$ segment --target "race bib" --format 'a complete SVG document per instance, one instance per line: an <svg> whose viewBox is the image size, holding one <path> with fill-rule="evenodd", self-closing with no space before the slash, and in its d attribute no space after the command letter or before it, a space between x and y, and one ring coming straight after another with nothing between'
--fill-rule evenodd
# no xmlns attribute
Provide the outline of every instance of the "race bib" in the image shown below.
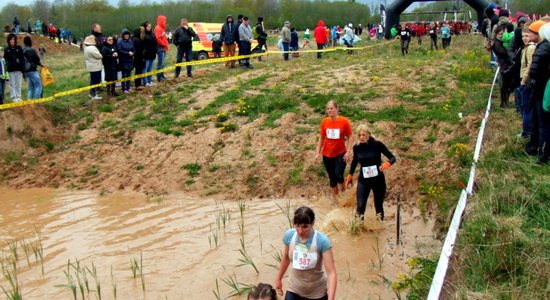
<svg viewBox="0 0 550 300"><path fill-rule="evenodd" d="M328 139L340 139L340 129L326 129L326 135Z"/></svg>
<svg viewBox="0 0 550 300"><path fill-rule="evenodd" d="M316 266L318 259L318 252L309 252L303 247L298 247L298 244L293 252L293 256L292 267L298 270L307 270L312 269Z"/></svg>
<svg viewBox="0 0 550 300"><path fill-rule="evenodd" d="M401 35L404 36L408 33L405 32L401 32Z"/></svg>
<svg viewBox="0 0 550 300"><path fill-rule="evenodd" d="M378 169L376 165L372 165L374 166L362 167L363 178L370 178L378 176Z"/></svg>

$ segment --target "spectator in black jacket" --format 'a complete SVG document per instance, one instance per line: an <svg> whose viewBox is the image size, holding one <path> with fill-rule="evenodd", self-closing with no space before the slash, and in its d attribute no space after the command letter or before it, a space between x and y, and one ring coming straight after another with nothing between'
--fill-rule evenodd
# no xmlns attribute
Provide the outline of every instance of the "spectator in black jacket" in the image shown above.
<svg viewBox="0 0 550 300"><path fill-rule="evenodd" d="M143 73L151 72L153 68L153 64L158 50L158 46L156 38L152 30L152 25L148 22L143 23L144 31L144 37L143 41L144 55L145 64L143 69ZM150 86L154 84L152 80L152 76L150 75L143 78L143 84L146 86Z"/></svg>
<svg viewBox="0 0 550 300"><path fill-rule="evenodd" d="M263 52L263 48L265 47L265 51L267 51L267 36L268 36L265 30L263 23L263 17L258 17L258 22L255 27L256 35L256 39L258 44L252 51L253 53L258 52L260 53ZM261 56L257 58L261 61Z"/></svg>
<svg viewBox="0 0 550 300"><path fill-rule="evenodd" d="M550 26L543 21L537 21L529 26L531 40L537 44L529 72L530 86L532 90L531 102L535 105L535 113L533 116L533 130L531 134L531 145L538 137L538 163L543 164L547 164L550 158L550 113L543 110L543 97L550 75Z"/></svg>
<svg viewBox="0 0 550 300"><path fill-rule="evenodd" d="M21 102L21 97L22 73L24 69L25 64L24 59L23 49L17 45L17 36L13 33L8 35L7 40L8 45L5 49L5 53L4 57L7 65L7 70L9 74L10 79L9 83L10 89L10 95L12 102Z"/></svg>
<svg viewBox="0 0 550 300"><path fill-rule="evenodd" d="M111 35L106 38L106 41L101 50L102 58L102 62L104 67L105 75L105 80L109 82L110 81L115 81L117 78L118 53L118 52L114 43L114 39ZM118 96L118 94L115 90L115 83L107 85L107 94L113 96Z"/></svg>
<svg viewBox="0 0 550 300"><path fill-rule="evenodd" d="M36 49L32 48L32 41L30 36L25 36L24 40L24 44L23 53L27 61L24 71L24 75L27 80L28 89L27 94L27 99L37 99L41 97L42 93L42 85L40 76L37 70L38 66L44 67L40 60L40 57Z"/></svg>
<svg viewBox="0 0 550 300"><path fill-rule="evenodd" d="M121 33L121 39L117 43L117 47L119 59L119 68L122 73L122 78L130 77L131 75L132 69L134 69L134 59L136 51L133 40L130 37L130 33L128 29L123 29ZM122 87L122 91L125 93L131 93L129 80L121 83Z"/></svg>
<svg viewBox="0 0 550 300"><path fill-rule="evenodd" d="M192 61L193 54L192 45L193 39L197 36L194 30L188 26L188 22L186 18L182 18L181 21L181 26L177 28L174 34L173 39L174 44L176 45L178 50L177 53L176 63L180 63L183 61L184 55L187 62ZM187 68L187 76L192 79L192 67L188 65ZM181 67L176 67L175 72L175 77L179 76L181 71Z"/></svg>
<svg viewBox="0 0 550 300"><path fill-rule="evenodd" d="M500 95L501 98L500 107L504 108L508 106L508 100L510 95L513 76L511 69L513 63L508 54L507 50L504 46L502 41L502 37L504 32L504 27L500 26L495 29L495 40L491 49L496 56L497 62L500 68L500 73L502 78L501 82Z"/></svg>
<svg viewBox="0 0 550 300"><path fill-rule="evenodd" d="M236 26L236 30L234 34L234 39L238 44L238 56L240 56L242 55L241 44L241 40L239 30L240 25L242 24L242 20L244 16L241 14L238 15L238 20ZM242 60L239 60L239 66L242 66L243 64Z"/></svg>
<svg viewBox="0 0 550 300"><path fill-rule="evenodd" d="M224 24L221 29L221 34L220 39L223 43L223 48L225 57L235 56L236 41L235 38L235 31L237 30L237 26L234 23L232 15L228 15ZM235 68L235 61L233 60L231 61L227 61L225 65L227 69L228 68Z"/></svg>
<svg viewBox="0 0 550 300"><path fill-rule="evenodd" d="M145 33L145 29L142 25L134 30L134 35L132 39L134 45L135 51L134 60L135 76L143 73L145 66L144 47ZM143 79L141 78L134 79L135 89L140 91L142 88Z"/></svg>

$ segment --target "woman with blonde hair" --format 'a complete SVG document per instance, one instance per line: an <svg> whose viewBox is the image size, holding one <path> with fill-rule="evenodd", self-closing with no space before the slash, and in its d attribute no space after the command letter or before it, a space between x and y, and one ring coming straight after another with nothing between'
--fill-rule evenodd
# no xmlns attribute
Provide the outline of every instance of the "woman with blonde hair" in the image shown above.
<svg viewBox="0 0 550 300"><path fill-rule="evenodd" d="M360 172L358 180L356 196L357 202L357 208L356 215L362 219L364 219L367 201L371 190L373 190L376 214L382 221L384 217L383 203L386 192L386 185L384 173L395 163L396 159L395 157L382 142L374 139L371 134L366 125L362 124L355 129L358 135L359 141L353 148L353 159L351 164L350 171L344 184L344 188L352 182L353 175L358 164L360 164ZM388 161L382 163L382 154L387 157Z"/></svg>
<svg viewBox="0 0 550 300"><path fill-rule="evenodd" d="M333 197L339 193L338 184L342 185L342 191L346 187L343 186L346 163L351 161L351 156L350 150L352 143L352 131L350 121L346 118L339 115L338 105L333 101L329 101L326 106L326 110L328 117L324 118L321 123L320 136L316 151L316 160L322 155L324 165L329 177L331 192Z"/></svg>

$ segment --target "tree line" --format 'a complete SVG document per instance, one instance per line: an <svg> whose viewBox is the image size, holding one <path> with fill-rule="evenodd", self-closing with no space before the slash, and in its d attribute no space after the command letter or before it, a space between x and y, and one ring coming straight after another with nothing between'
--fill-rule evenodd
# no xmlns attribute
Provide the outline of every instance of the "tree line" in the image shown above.
<svg viewBox="0 0 550 300"><path fill-rule="evenodd" d="M193 22L209 22L222 23L228 14L232 14L235 18L238 14L248 15L254 25L258 16L263 16L266 28L270 29L281 28L285 20L289 20L298 30L313 29L321 18L328 25L361 24L365 27L367 23L377 23L380 19L378 9L373 13L368 6L353 1L301 0L186 0L177 1L167 0L161 3L152 3L146 0L136 5L131 5L128 0L119 0L117 7L111 5L105 0L35 0L31 5L21 6L14 3L7 4L0 13L0 24L12 26L13 19L16 15L21 22L21 27L26 28L26 22L29 18L33 27L37 18L58 27L70 28L74 36L83 38L90 30L91 23L101 23L104 32L109 34L120 33L120 29L127 28L131 30L147 20L156 25L157 15L166 15L168 22L168 28L173 30L180 24L180 19L184 17Z"/></svg>

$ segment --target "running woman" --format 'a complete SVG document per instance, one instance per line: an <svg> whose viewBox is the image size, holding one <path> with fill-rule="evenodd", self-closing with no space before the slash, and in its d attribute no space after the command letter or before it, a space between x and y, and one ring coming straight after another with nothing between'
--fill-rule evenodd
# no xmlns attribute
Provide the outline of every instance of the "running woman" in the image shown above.
<svg viewBox="0 0 550 300"><path fill-rule="evenodd" d="M350 167L350 171L343 186L345 187L350 183L358 163L360 164L360 174L358 180L356 196L357 202L357 206L356 215L362 219L364 219L367 201L371 190L373 190L376 214L381 220L384 220L384 215L383 204L386 191L386 185L384 173L395 163L396 159L395 157L382 142L375 140L372 136L366 125L362 124L356 128L359 138L359 142L353 148L354 157ZM389 160L382 163L381 155L384 154Z"/></svg>
<svg viewBox="0 0 550 300"><path fill-rule="evenodd" d="M329 177L332 196L334 197L339 193L338 184L342 185L342 192L345 188L342 184L344 183L344 173L347 162L350 162L353 156L347 149L351 149L352 143L352 131L350 121L346 118L338 115L338 105L333 101L329 101L326 106L326 111L328 116L321 121L320 136L316 151L316 159L317 161L322 153L324 165Z"/></svg>

